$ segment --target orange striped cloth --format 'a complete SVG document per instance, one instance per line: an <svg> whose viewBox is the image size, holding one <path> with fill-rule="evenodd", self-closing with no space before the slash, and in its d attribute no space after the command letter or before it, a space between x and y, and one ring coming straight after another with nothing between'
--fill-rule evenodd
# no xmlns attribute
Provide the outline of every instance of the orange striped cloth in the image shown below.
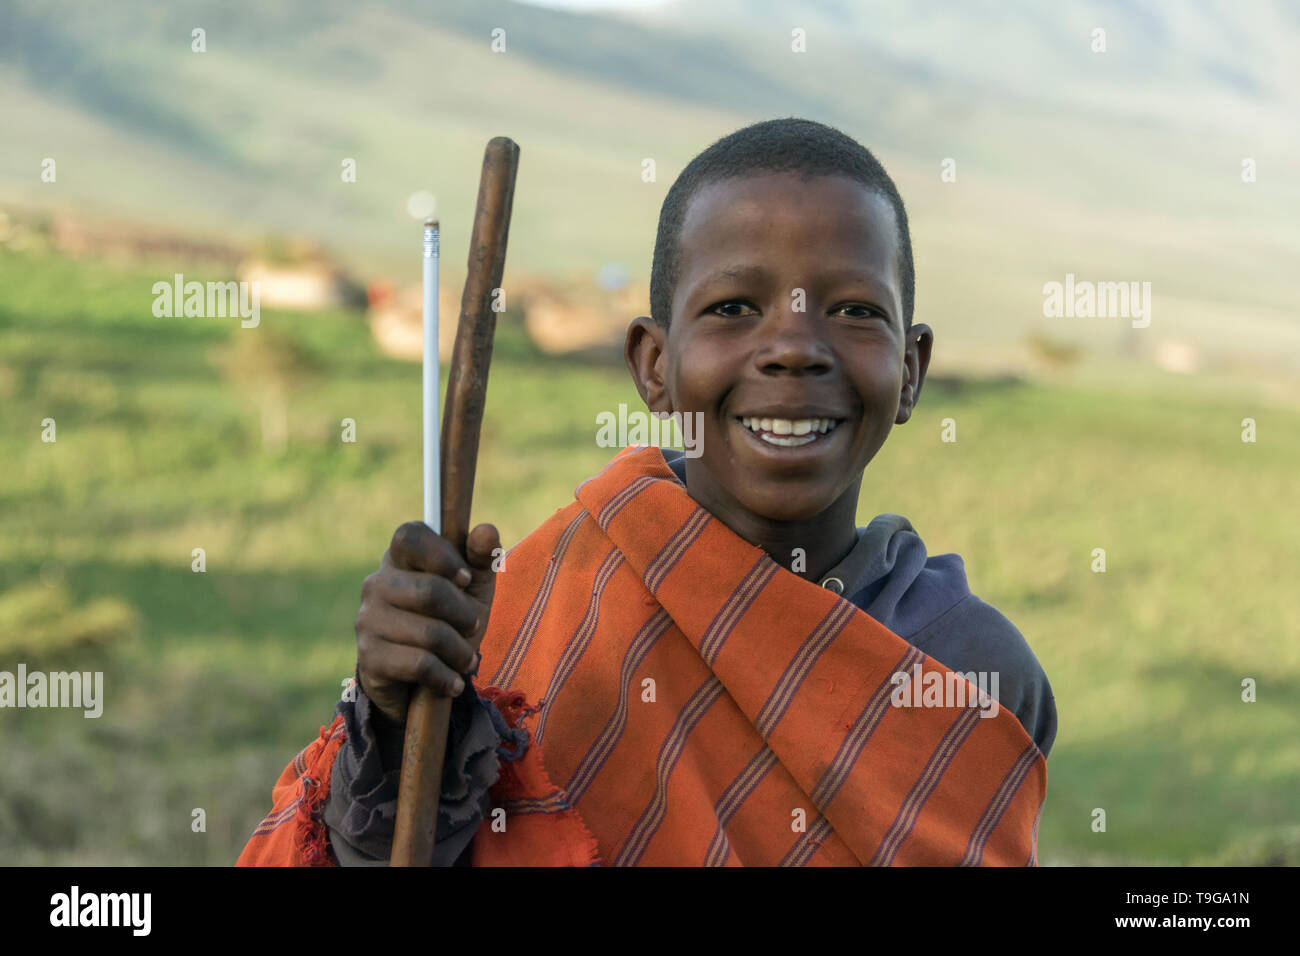
<svg viewBox="0 0 1300 956"><path fill-rule="evenodd" d="M319 736L295 756L282 772L273 789L273 809L256 828L237 861L236 866L336 866L328 846L328 831L321 818L325 802L328 798L333 761L346 740L342 716L338 716L329 726L321 728Z"/></svg>
<svg viewBox="0 0 1300 956"><path fill-rule="evenodd" d="M1046 790L1046 760L1010 709L985 718L977 707L894 707L892 675L949 671L845 599L780 567L762 550L744 541L688 496L655 447L625 450L599 475L578 487L575 500L507 554L478 671L538 705L529 753L518 763L526 781L503 776L504 833L486 824L474 839L475 864L547 862L548 839L563 827L568 858L611 865L1036 865L1037 825Z"/></svg>
<svg viewBox="0 0 1300 956"><path fill-rule="evenodd" d="M744 541L689 497L656 448L630 448L576 490L576 499L508 553L499 579L478 673L494 675L486 691L513 726L529 726L532 740L522 760L502 763L491 812L473 841L474 865L1035 865L1038 822L1046 791L1046 759L1009 709L985 718L978 707L894 707L895 678L951 672L843 598L778 566L764 551ZM319 844L309 800L320 791L292 783L292 764L280 781L284 796L267 819L280 828L245 850L241 863L301 863ZM322 745L304 766L326 779L339 721L322 731Z"/></svg>

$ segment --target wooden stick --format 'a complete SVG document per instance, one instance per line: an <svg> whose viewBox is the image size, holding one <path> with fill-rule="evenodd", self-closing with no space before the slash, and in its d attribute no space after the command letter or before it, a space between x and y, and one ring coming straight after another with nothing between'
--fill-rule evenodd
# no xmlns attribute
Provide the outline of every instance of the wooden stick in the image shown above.
<svg viewBox="0 0 1300 956"><path fill-rule="evenodd" d="M460 316L450 369L442 425L442 535L463 555L466 548L478 445L495 328L494 293L501 286L519 152L518 146L507 137L495 137L488 143L484 156ZM414 689L408 711L391 866L428 866L432 864L442 772L448 736L452 698L438 696L423 686Z"/></svg>

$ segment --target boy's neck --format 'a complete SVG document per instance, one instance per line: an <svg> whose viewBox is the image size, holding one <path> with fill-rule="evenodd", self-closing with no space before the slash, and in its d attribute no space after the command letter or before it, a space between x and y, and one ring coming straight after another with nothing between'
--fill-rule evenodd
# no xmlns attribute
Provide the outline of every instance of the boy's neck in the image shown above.
<svg viewBox="0 0 1300 956"><path fill-rule="evenodd" d="M807 522L787 522L754 538L741 535L763 550L778 564L805 579L819 583L828 572L842 562L857 543L857 529L853 521L841 522L830 528L813 519ZM796 549L803 549L803 559L797 564L805 570L796 570Z"/></svg>
<svg viewBox="0 0 1300 956"><path fill-rule="evenodd" d="M843 561L857 543L856 511L860 481L850 488L822 513L801 521L774 521L748 511L725 495L715 495L702 488L693 488L688 481L687 492L731 530L750 543L761 548L780 566L808 580L819 582L826 573Z"/></svg>

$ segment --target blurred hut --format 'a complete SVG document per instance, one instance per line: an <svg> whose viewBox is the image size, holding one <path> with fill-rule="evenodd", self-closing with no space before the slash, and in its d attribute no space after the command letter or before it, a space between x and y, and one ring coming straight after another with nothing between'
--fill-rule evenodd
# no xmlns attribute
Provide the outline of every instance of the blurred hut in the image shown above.
<svg viewBox="0 0 1300 956"><path fill-rule="evenodd" d="M423 295L420 283L395 287L392 283L376 281L370 284L366 291L368 303L367 318L372 337L383 354L397 359L420 362L423 355ZM459 314L459 296L448 282L439 282L439 356L442 361L450 360Z"/></svg>
<svg viewBox="0 0 1300 956"><path fill-rule="evenodd" d="M261 305L268 308L307 312L346 307L354 303L358 297L358 288L345 277L341 270L329 263L320 261L297 264L281 265L255 259L242 263L238 271L239 281L258 284Z"/></svg>
<svg viewBox="0 0 1300 956"><path fill-rule="evenodd" d="M649 294L647 284L629 282L625 270L613 263L601 269L595 282L563 282L552 280L534 280L522 285L519 291L527 334L534 344L546 354L559 354L607 349L616 351L621 349L628 324L636 316L648 313Z"/></svg>
<svg viewBox="0 0 1300 956"><path fill-rule="evenodd" d="M334 308L361 307L365 302L364 290L346 275L319 246L309 240L272 238L262 241L257 254L241 263L238 276L240 280L259 284L261 304L266 307L293 311L308 312Z"/></svg>

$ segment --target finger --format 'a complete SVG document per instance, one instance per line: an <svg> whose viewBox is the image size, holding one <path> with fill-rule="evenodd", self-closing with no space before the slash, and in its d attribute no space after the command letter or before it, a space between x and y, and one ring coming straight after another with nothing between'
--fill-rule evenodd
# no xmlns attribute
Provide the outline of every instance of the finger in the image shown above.
<svg viewBox="0 0 1300 956"><path fill-rule="evenodd" d="M433 653L453 670L463 673L472 669L476 653L469 643L445 621L432 619L407 611L388 607L369 626L375 635L389 642L416 647Z"/></svg>
<svg viewBox="0 0 1300 956"><path fill-rule="evenodd" d="M482 611L483 606L443 576L393 568L378 573L371 593L378 597L379 603L419 614L426 618L442 619L462 634L472 630Z"/></svg>
<svg viewBox="0 0 1300 956"><path fill-rule="evenodd" d="M413 646L390 643L384 653L384 663L372 669L376 674L393 680L426 686L441 696L458 695L464 688L464 679L445 664L432 653Z"/></svg>
<svg viewBox="0 0 1300 956"><path fill-rule="evenodd" d="M469 565L474 569L485 570L491 569L493 562L501 553L500 537L497 528L493 525L485 523L477 526L471 531L467 537L466 547Z"/></svg>
<svg viewBox="0 0 1300 956"><path fill-rule="evenodd" d="M399 526L391 540L388 553L390 562L398 568L440 575L463 585L469 583L469 570L464 560L451 544L422 522L411 521Z"/></svg>

